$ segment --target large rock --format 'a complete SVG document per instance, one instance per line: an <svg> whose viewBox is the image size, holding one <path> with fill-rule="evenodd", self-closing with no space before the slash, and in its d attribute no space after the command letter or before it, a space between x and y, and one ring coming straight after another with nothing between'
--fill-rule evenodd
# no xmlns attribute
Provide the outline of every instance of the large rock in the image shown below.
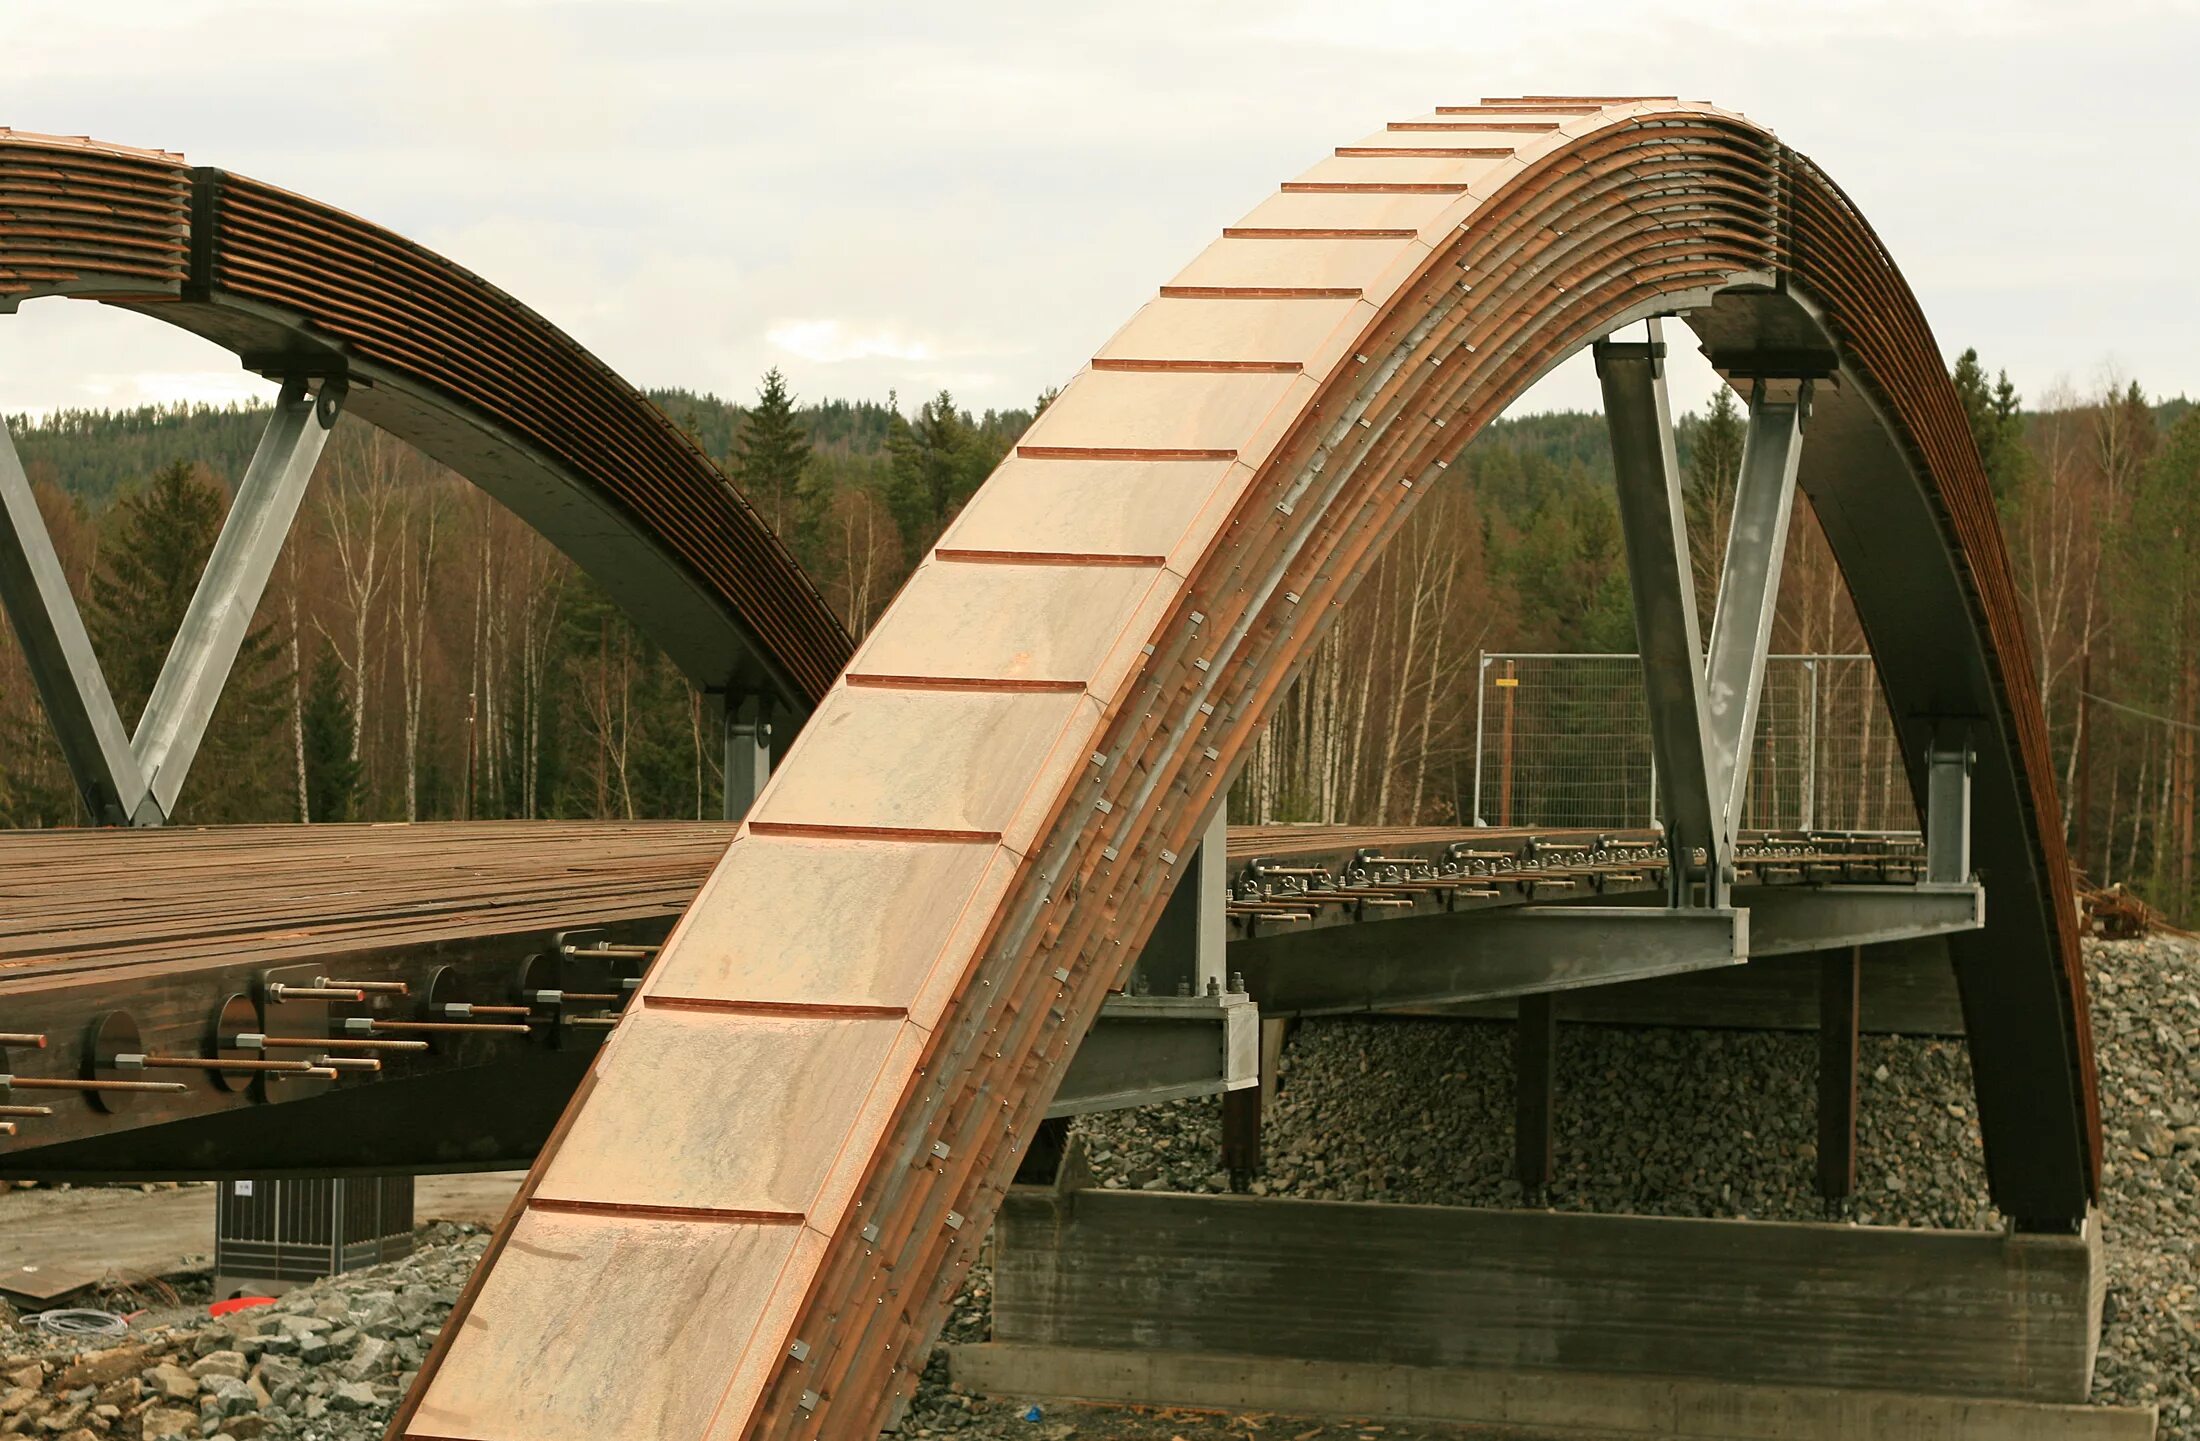
<svg viewBox="0 0 2200 1441"><path fill-rule="evenodd" d="M126 1376L135 1375L144 1368L150 1358L150 1350L144 1345L126 1345L83 1354L56 1379L54 1389L64 1394L89 1386L99 1386Z"/></svg>
<svg viewBox="0 0 2200 1441"><path fill-rule="evenodd" d="M362 1382L348 1382L336 1387L327 1398L330 1410L353 1412L377 1408L382 1404L380 1395L374 1386Z"/></svg>
<svg viewBox="0 0 2200 1441"><path fill-rule="evenodd" d="M200 1419L196 1410L164 1405L151 1408L141 1419L141 1441L195 1441L200 1435Z"/></svg>
<svg viewBox="0 0 2200 1441"><path fill-rule="evenodd" d="M165 1362L142 1372L142 1380L158 1396L165 1399L182 1401L195 1399L200 1389L199 1381L188 1371L172 1363Z"/></svg>
<svg viewBox="0 0 2200 1441"><path fill-rule="evenodd" d="M340 1368L340 1374L351 1381L364 1381L387 1368L388 1342L370 1335L360 1340L353 1354Z"/></svg>
<svg viewBox="0 0 2200 1441"><path fill-rule="evenodd" d="M202 1382L218 1376L242 1382L250 1368L247 1358L238 1350L218 1350L201 1357L188 1368L189 1374Z"/></svg>

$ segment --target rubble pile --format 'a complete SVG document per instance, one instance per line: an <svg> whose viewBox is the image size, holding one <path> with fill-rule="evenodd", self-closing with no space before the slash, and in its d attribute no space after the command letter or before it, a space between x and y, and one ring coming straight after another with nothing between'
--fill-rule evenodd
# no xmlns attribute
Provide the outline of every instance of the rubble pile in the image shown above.
<svg viewBox="0 0 2200 1441"><path fill-rule="evenodd" d="M18 1327L0 1339L0 1436L21 1435L45 1441L253 1441L261 1437L320 1441L377 1441L444 1323L486 1242L475 1227L440 1224L424 1229L421 1247L406 1259L292 1290L274 1303L211 1317L204 1308L147 1316L134 1322L126 1338L100 1337L74 1342Z"/></svg>

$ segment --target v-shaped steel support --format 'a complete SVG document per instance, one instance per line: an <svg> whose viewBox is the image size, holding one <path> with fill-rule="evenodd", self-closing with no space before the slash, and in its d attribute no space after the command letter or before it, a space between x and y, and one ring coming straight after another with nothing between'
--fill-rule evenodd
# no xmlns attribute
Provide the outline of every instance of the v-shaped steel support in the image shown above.
<svg viewBox="0 0 2200 1441"><path fill-rule="evenodd" d="M1593 347L1614 454L1618 501L1659 783L1659 801L1668 844L1673 905L1693 905L1692 870L1705 882L1701 904L1722 907L1729 885L1794 493L1809 383L1797 383L1792 399L1772 400L1762 381L1753 388L1745 450L1706 662L1697 616L1684 501L1663 371L1665 348L1657 320L1652 320L1648 343L1601 341ZM1705 858L1699 872L1691 856L1700 850Z"/></svg>
<svg viewBox="0 0 2200 1441"><path fill-rule="evenodd" d="M67 762L94 821L103 824L159 825L169 818L344 399L342 382L326 380L314 396L303 378L286 380L133 737L125 729L10 436L0 424L0 591Z"/></svg>

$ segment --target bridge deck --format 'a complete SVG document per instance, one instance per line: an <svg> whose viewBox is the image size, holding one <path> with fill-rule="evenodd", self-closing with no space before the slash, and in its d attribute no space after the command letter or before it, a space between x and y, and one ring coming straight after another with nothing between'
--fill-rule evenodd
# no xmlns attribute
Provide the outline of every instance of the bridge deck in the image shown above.
<svg viewBox="0 0 2200 1441"><path fill-rule="evenodd" d="M371 948L435 944L488 935L674 916L686 906L738 828L731 823L457 822L407 825L339 825L0 832L0 993L26 980L129 966L157 966L164 972L249 959L270 964Z"/></svg>

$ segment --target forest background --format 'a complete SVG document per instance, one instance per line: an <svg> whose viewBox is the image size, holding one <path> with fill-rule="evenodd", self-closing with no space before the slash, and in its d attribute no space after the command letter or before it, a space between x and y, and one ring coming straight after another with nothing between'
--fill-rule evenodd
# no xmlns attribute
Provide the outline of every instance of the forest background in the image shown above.
<svg viewBox="0 0 2200 1441"><path fill-rule="evenodd" d="M192 774L177 818L183 822L714 817L721 812L721 747L707 703L562 555L463 480L353 417L333 436ZM1471 817L1484 652L1630 652L1634 636L1602 417L1564 412L1509 418L1491 425L1415 513L1304 669L1232 792L1233 820L1444 824ZM2200 759L2200 410L2111 375L2083 394L2066 385L2028 404L1966 351L1953 371L1998 500L2029 618L2068 827L2093 878L2129 884L2180 920L2200 915L2194 811ZM1033 411L968 413L945 392L905 413L897 399L799 404L772 373L751 405L684 391L653 393L777 531L857 637L1032 419ZM265 420L264 410L183 407L10 418L8 422L126 720L135 724ZM80 825L85 820L11 632L0 633L0 825ZM1707 622L1745 430L1739 409L1723 389L1678 424L1700 601ZM1774 650L1801 654L1868 648L1822 534L1800 503L1785 565Z"/></svg>

